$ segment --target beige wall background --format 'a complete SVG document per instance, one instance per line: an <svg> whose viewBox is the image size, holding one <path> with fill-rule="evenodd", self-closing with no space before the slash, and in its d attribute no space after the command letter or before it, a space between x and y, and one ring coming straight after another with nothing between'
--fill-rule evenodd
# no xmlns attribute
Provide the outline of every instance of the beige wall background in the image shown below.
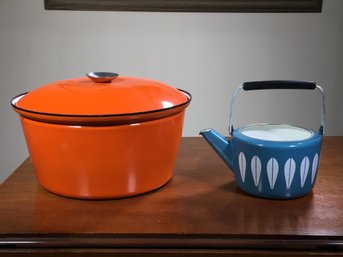
<svg viewBox="0 0 343 257"><path fill-rule="evenodd" d="M0 181L6 178L28 155L18 116L10 108L10 98L23 92L29 91L50 81L82 76L87 71L113 71L119 74L153 78L192 92L193 100L187 111L183 136L197 136L201 128L212 127L227 135L228 116L230 99L234 89L244 81L272 79L289 79L312 80L323 86L327 97L327 135L343 135L343 118L341 113L343 109L343 0L324 0L322 13L255 14L233 13L166 13L45 11L42 0L0 0ZM235 126L259 121L281 122L318 129L320 120L320 100L318 92L306 91L265 91L240 94L234 118Z"/></svg>

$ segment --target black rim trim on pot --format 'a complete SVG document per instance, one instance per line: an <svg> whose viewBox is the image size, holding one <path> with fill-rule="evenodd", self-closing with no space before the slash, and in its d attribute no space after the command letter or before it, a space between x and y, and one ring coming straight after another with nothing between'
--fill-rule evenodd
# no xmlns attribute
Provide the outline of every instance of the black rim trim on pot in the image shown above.
<svg viewBox="0 0 343 257"><path fill-rule="evenodd" d="M14 103L12 102L18 98L27 94L28 92L23 93L16 96L11 99L11 103L12 107L18 110L29 113L40 115L44 115L54 117L83 118L91 118L112 117L130 116L141 115L162 112L174 109L181 107L190 103L192 99L192 95L188 92L184 90L176 88L178 90L186 95L188 99L187 101L181 104L166 108L147 111L137 112L128 113L110 114L67 114L51 113L35 111L19 107Z"/></svg>

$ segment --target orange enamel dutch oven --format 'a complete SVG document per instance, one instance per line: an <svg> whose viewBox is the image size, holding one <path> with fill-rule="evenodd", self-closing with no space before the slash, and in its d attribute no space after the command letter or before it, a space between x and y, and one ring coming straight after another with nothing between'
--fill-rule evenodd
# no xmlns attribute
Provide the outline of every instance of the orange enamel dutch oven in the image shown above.
<svg viewBox="0 0 343 257"><path fill-rule="evenodd" d="M119 76L114 73L87 73L87 77L65 80L51 83L13 98L11 103L15 111L19 114L29 152L39 183L47 190L56 194L73 198L96 199L117 198L135 195L150 191L160 187L171 179L182 133L185 109L191 101L191 95L186 91L174 88L160 82L141 78Z"/></svg>

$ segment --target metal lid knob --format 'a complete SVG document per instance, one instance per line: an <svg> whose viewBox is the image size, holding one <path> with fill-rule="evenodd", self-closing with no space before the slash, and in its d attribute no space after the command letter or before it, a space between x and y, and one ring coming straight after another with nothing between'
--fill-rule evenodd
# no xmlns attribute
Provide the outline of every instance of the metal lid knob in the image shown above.
<svg viewBox="0 0 343 257"><path fill-rule="evenodd" d="M108 83L110 82L117 77L118 77L118 75L117 73L105 72L90 72L85 75L93 81L97 83Z"/></svg>

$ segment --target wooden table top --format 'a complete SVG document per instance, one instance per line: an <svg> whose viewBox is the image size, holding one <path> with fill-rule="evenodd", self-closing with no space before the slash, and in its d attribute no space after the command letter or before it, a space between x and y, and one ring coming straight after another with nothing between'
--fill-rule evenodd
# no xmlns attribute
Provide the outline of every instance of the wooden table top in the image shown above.
<svg viewBox="0 0 343 257"><path fill-rule="evenodd" d="M236 187L234 177L230 170L201 137L182 138L182 140L173 179L162 188L139 196L113 200L79 200L66 198L47 192L37 184L31 162L28 158L0 187L0 246L33 247L43 246L58 247L80 247L85 246L104 247L199 248L222 248L305 249L343 250L343 137L324 137L318 176L313 192L302 198L291 200L270 200L257 198L244 193Z"/></svg>

